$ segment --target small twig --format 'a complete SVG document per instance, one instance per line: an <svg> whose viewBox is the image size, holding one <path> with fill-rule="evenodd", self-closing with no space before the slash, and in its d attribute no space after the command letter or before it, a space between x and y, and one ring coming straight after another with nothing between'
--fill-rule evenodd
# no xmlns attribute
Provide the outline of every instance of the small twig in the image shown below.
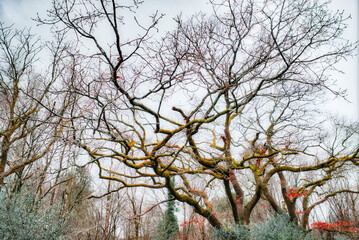
<svg viewBox="0 0 359 240"><path fill-rule="evenodd" d="M128 219L132 220L138 218L139 218L147 213L157 206L163 203L175 200L175 198L169 198L171 199L167 199L160 202L152 206L142 213L140 214L138 214Z"/></svg>
<svg viewBox="0 0 359 240"><path fill-rule="evenodd" d="M106 196L115 192L117 192L122 189L126 187L124 186L121 187L114 190L112 190L102 195L98 196L93 195L86 197L86 199L90 199L94 198L98 199Z"/></svg>

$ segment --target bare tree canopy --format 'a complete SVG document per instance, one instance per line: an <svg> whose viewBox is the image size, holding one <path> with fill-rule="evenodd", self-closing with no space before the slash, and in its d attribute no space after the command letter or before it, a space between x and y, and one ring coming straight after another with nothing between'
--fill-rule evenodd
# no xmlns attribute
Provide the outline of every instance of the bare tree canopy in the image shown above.
<svg viewBox="0 0 359 240"><path fill-rule="evenodd" d="M89 0L54 0L52 7L45 17L40 14L36 21L49 26L70 43L63 54L55 55L53 77L40 87L28 87L42 92L41 98L20 88L17 84L36 54L37 48L27 44L12 51L5 37L13 38L9 29L2 27L2 58L9 66L3 65L0 98L7 98L6 112L1 121L1 180L15 171L12 165L5 170L6 158L10 143L27 135L30 129L48 129L40 134L50 136L34 155L21 162L20 167L41 157L60 137L64 143L76 145L85 156L74 163L78 167L97 165L99 178L120 183L117 191L108 186L106 196L123 189L134 188L167 189L174 199L189 206L215 228L223 230L225 223L247 224L258 221L255 216L264 206L271 212L287 214L293 222L308 230L315 211L339 196L357 196L359 190L355 181L346 179L357 176L359 161L359 124L329 118L319 110L318 106L327 100L328 96L343 96L343 92L336 88L333 73L338 62L354 54L357 45L342 38L347 18L344 13L329 11L327 1L295 0L243 0L211 0L212 14L198 13L187 19L180 16L174 19L177 28L163 35L157 34L157 26L163 15L156 13L148 18L147 22L134 18L137 28L128 33L126 24L141 5L141 1ZM61 105L50 105L52 85L63 101ZM32 105L15 105L20 92L32 101ZM43 111L32 125L26 124L35 112ZM224 201L228 214L224 214L218 207L220 200ZM342 232L354 234L346 228ZM139 212L135 212L135 216L144 216ZM63 70L55 70L68 64ZM30 36L21 31L23 37ZM23 60L16 61L19 55Z"/></svg>

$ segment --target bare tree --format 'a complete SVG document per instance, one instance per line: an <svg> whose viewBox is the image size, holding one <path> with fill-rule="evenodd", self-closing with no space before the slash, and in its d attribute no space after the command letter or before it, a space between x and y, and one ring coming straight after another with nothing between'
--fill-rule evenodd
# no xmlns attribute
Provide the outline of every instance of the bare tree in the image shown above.
<svg viewBox="0 0 359 240"><path fill-rule="evenodd" d="M230 204L233 222L249 224L253 209L261 199L267 201L276 213L286 211L293 220L297 219L296 200L304 196L303 206L308 209L308 199L346 165L357 167L359 147L354 144L326 155L321 152L321 140L307 134L314 127L309 125L307 116L311 113L320 120L319 113L313 111L313 104L324 94L341 94L334 89L330 73L335 63L352 54L355 45L343 40L341 36L346 26L343 13L329 11L326 2L304 0L296 1L212 1L213 15L198 14L185 21L180 17L176 18L177 29L160 38L151 35L162 15L152 15L150 24L144 25L136 20L139 35L127 41L124 29L128 13L138 7L139 2L134 0L131 6L119 5L115 0L88 1L64 0L54 2L47 19L38 18L41 23L54 25L77 38L79 46L74 54L77 78L70 83L68 91L78 96L77 114L73 114L71 122L76 143L89 157L89 162L98 165L100 178L119 182L126 188L167 188L176 199L191 206L215 228L222 228L222 222L211 203L217 193L224 193ZM301 186L291 186L290 179L297 179L304 172L315 172L316 177L304 182L296 182ZM100 29L110 29L113 38L102 39ZM282 192L278 197L274 195L277 188ZM170 182L174 176L176 187ZM279 187L271 186L279 181ZM281 200L285 201L285 206L280 205ZM114 159L114 168L109 166Z"/></svg>
<svg viewBox="0 0 359 240"><path fill-rule="evenodd" d="M61 67L60 60L64 52L64 47L59 38L58 47L51 48L52 54L52 60L48 74L42 75L36 62L40 55L40 50L41 46L38 40L27 30L17 30L12 27L6 27L1 22L0 29L0 59L1 63L0 72L0 106L2 114L0 124L0 139L1 143L0 168L0 183L4 185L4 178L13 174L20 180L27 177L24 171L26 167L45 157L47 152L51 150L58 139L66 122L63 121L62 116L69 103L66 96L50 94L55 89L56 81L61 73ZM56 105L56 96L58 101Z"/></svg>

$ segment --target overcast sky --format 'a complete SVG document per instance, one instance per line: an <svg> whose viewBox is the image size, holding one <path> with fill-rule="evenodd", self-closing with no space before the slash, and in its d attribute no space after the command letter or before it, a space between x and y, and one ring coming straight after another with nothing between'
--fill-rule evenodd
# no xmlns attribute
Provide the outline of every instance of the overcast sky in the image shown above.
<svg viewBox="0 0 359 240"><path fill-rule="evenodd" d="M41 35L45 36L49 33L44 32L44 28L38 28L35 23L31 20L38 13L43 16L51 4L51 0L0 0L0 21L8 25L15 24L15 27L20 28L28 26L32 27L33 31ZM342 115L344 115L353 120L359 120L359 79L358 75L359 71L359 65L358 56L347 59L347 62L343 62L337 66L346 74L336 75L338 86L342 89L347 89L349 103L343 100L336 100L328 105L329 111ZM158 10L167 15L159 27L168 28L173 25L169 24L174 16L178 14L182 11L184 16L188 16L197 11L205 11L210 9L207 0L147 0L142 7L145 11L144 15ZM351 15L352 19L348 21L349 26L345 33L344 37L352 41L357 41L359 36L358 15L359 8L358 5L358 0L333 0L331 4L333 9L337 9L344 10L347 15Z"/></svg>

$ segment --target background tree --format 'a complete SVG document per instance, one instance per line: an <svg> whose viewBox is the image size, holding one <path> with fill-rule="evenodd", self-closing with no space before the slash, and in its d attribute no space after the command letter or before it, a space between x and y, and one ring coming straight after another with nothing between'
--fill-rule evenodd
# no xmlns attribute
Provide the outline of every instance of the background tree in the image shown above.
<svg viewBox="0 0 359 240"><path fill-rule="evenodd" d="M62 116L69 103L65 95L60 94L56 96L49 93L57 89L55 87L62 71L61 58L64 52L64 46L62 46L61 39L57 42L60 45L51 48L51 57L50 70L48 75L42 75L36 66L36 61L40 53L40 44L36 38L27 30L17 30L11 27L6 27L2 22L0 25L0 59L1 63L0 72L0 106L2 114L0 124L0 139L1 143L0 168L0 183L4 185L4 178L15 174L19 184L21 184L21 180L30 177L26 167L30 168L33 163L44 158L49 151L53 148L59 137L66 123L63 119ZM58 104L54 99L58 97Z"/></svg>
<svg viewBox="0 0 359 240"><path fill-rule="evenodd" d="M0 191L3 205L1 210L3 215L1 230L2 238L9 239L34 238L34 233L40 239L76 238L81 239L87 236L96 240L95 226L96 222L95 207L94 202L86 201L85 197L91 193L90 178L84 172L74 167L79 159L78 150L74 149L72 131L63 131L68 128L71 122L69 117L76 109L76 99L73 94L64 91L61 84L77 77L74 71L73 58L68 55L69 43L65 42L63 34L55 34L51 42L45 42L35 36L28 29L18 30L11 26L7 27L1 22L0 27L0 107L2 115L0 117Z"/></svg>

